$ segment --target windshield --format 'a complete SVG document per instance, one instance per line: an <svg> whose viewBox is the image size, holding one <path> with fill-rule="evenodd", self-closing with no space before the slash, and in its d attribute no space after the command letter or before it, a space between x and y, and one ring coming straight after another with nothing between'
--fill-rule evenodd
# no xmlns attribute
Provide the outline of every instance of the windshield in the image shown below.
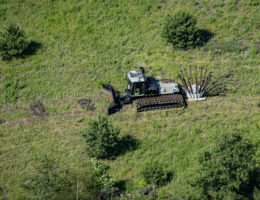
<svg viewBox="0 0 260 200"><path fill-rule="evenodd" d="M145 90L145 83L143 82L138 82L133 84L133 89L132 94L137 95L146 93L144 92Z"/></svg>

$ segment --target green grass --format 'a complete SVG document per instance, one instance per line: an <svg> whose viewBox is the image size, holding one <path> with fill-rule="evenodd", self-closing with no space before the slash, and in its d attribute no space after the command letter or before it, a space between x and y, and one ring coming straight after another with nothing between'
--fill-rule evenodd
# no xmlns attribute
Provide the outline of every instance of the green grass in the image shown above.
<svg viewBox="0 0 260 200"><path fill-rule="evenodd" d="M114 179L126 181L127 191L132 192L139 188L140 170L147 160L154 159L164 163L166 168L174 173L172 181L165 186L166 191L175 195L181 195L188 187L186 180L190 172L196 165L196 158L201 151L210 147L209 137L214 133L242 129L248 137L252 138L255 142L259 142L260 112L260 65L259 48L260 33L259 28L260 10L254 1L215 0L211 1L142 0L118 1L78 1L44 0L40 1L24 0L0 0L0 27L8 21L12 21L19 25L29 38L42 44L35 54L8 62L0 61L0 118L6 121L0 125L0 185L3 198L17 199L23 178L29 175L32 164L38 154L47 153L53 155L60 165L73 171L83 168L89 162L81 132L86 125L87 119L105 112L109 102L108 96L99 92L102 83L109 83L122 92L126 86L123 73L140 66L144 66L149 76L177 79L179 69L190 65L207 68L213 72L213 79L217 81L224 73L231 72L234 80L228 86L227 97L209 97L206 101L189 103L187 109L155 111L142 113L136 113L132 105L125 106L122 111L110 117L114 124L121 129L121 136L129 134L140 140L140 146L134 151L130 151L112 161L107 161L111 167L110 172ZM236 45L220 54L207 50L203 47L187 51L175 50L161 39L162 23L166 14L179 9L187 9L198 18L198 28L210 30L217 41L227 41L234 37L243 47L241 52ZM29 107L38 100L43 102L49 115L43 118L34 116ZM81 109L77 102L81 97L93 100L96 109L93 113Z"/></svg>

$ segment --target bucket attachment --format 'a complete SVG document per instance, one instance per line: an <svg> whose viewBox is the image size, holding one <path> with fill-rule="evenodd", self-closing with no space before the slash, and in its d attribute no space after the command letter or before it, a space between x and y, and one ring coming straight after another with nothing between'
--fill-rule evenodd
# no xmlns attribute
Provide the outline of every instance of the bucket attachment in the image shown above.
<svg viewBox="0 0 260 200"><path fill-rule="evenodd" d="M119 109L122 109L122 105L120 104L116 104L118 105L112 105L108 107L108 115L110 115L115 113L121 110Z"/></svg>
<svg viewBox="0 0 260 200"><path fill-rule="evenodd" d="M122 105L120 103L120 96L119 92L114 90L112 86L108 84L102 84L102 86L101 91L109 95L111 100L111 104L108 109L108 115L110 115L118 111L122 108Z"/></svg>
<svg viewBox="0 0 260 200"><path fill-rule="evenodd" d="M189 76L186 69L184 69L185 75L184 74L182 70L180 70L180 74L178 75L180 79L181 80L187 96L188 97L188 101L194 101L205 100L205 97L203 97L208 85L211 78L211 73L210 71L207 75L207 70L206 68L203 76L203 68L200 69L200 77L198 80L197 67L196 65L195 67L195 73L194 77L195 79L193 84L193 77L191 67L189 67Z"/></svg>

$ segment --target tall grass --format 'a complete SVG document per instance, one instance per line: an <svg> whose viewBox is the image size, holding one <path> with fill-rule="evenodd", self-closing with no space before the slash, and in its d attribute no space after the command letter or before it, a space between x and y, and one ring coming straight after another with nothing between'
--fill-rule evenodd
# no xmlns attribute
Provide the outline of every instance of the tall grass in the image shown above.
<svg viewBox="0 0 260 200"><path fill-rule="evenodd" d="M177 79L178 70L189 65L208 68L213 74L213 78L217 79L227 72L231 72L236 81L231 82L226 97L209 97L206 101L189 103L188 107L183 110L168 110L136 113L132 105L124 106L122 111L110 117L114 124L121 129L120 136L131 135L140 141L139 147L133 151L129 151L112 161L105 161L111 166L110 173L115 180L125 180L126 192L132 192L139 188L140 171L145 161L156 159L175 174L171 182L165 185L162 189L179 197L187 189L186 178L192 168L196 167L196 158L199 152L212 146L207 138L218 131L243 129L247 131L247 135L257 143L259 139L259 89L260 65L258 44L259 38L259 6L255 6L249 1L188 1L155 0L105 1L70 1L54 0L30 1L1 1L0 2L0 27L8 21L13 21L23 29L30 40L43 44L34 54L23 59L19 58L8 62L0 61L0 118L6 121L0 124L0 185L2 198L16 199L21 187L22 177L29 175L35 154L47 152L53 154L60 166L69 167L75 171L84 169L90 158L85 154L85 146L81 134L86 125L86 119L105 112L109 102L108 96L100 93L100 84L109 82L117 89L123 92L126 86L123 73L140 66L145 67L148 76ZM161 39L162 22L166 14L172 13L177 9L186 9L198 18L198 28L210 30L217 41L224 41L231 37L235 37L249 48L235 53L230 51L220 54L215 54L200 48L186 51L174 50ZM42 101L49 115L43 118L34 115L30 110L30 105L38 101ZM81 98L92 99L96 110L92 112L84 110L76 102Z"/></svg>

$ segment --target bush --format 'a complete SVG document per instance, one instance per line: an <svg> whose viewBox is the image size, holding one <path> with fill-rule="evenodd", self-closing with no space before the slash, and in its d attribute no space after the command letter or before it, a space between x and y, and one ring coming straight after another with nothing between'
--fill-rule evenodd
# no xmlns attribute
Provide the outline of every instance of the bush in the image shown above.
<svg viewBox="0 0 260 200"><path fill-rule="evenodd" d="M101 189L99 193L99 199L115 199L115 197L119 195L119 188L115 187L114 188L115 183L108 171L110 167L110 166L95 159L94 159L91 160L93 171L94 172L93 174Z"/></svg>
<svg viewBox="0 0 260 200"><path fill-rule="evenodd" d="M114 186L114 180L112 178L110 174L108 174L109 166L95 159L92 159L91 161L95 177L102 187L107 190Z"/></svg>
<svg viewBox="0 0 260 200"><path fill-rule="evenodd" d="M73 194L73 190L71 186L72 182L69 177L69 170L63 170L58 167L54 159L49 157L49 156L45 154L37 160L37 164L33 168L31 174L26 177L22 186L28 194L32 195L32 199L71 199Z"/></svg>
<svg viewBox="0 0 260 200"><path fill-rule="evenodd" d="M78 199L83 200L94 199L98 199L99 196L103 186L101 185L94 172L92 167L87 165L80 169L76 171L76 175L75 172L75 170L71 179L73 180L73 184L72 186L73 192L72 190L73 197L69 198L72 199Z"/></svg>
<svg viewBox="0 0 260 200"><path fill-rule="evenodd" d="M198 199L227 199L231 200L248 199L252 199L253 197L255 188L259 186L259 172L257 172L256 164L254 159L255 155L255 149L252 143L246 139L239 133L232 134L226 134L216 139L216 145L209 151L205 151L199 158L200 167L195 177L189 182L195 189L196 193L200 192L200 197L195 197Z"/></svg>
<svg viewBox="0 0 260 200"><path fill-rule="evenodd" d="M167 15L164 22L162 34L163 38L165 38L167 42L171 43L174 47L182 49L185 49L193 47L197 45L198 45L200 38L199 40L198 28L197 30L196 25L197 21L196 18L189 14L188 12L184 11L180 11L171 16L172 15Z"/></svg>
<svg viewBox="0 0 260 200"><path fill-rule="evenodd" d="M113 127L112 123L108 121L107 117L100 116L95 120L90 120L88 123L88 129L86 130L86 134L84 135L86 139L86 149L88 153L91 157L98 158L112 158L112 157L117 155L118 144L119 140L118 141L118 136L120 132L117 128Z"/></svg>
<svg viewBox="0 0 260 200"><path fill-rule="evenodd" d="M28 43L24 34L20 29L19 27L13 24L10 24L1 32L0 37L0 54L3 60L10 60L14 57L17 57L22 55L27 48L28 47Z"/></svg>
<svg viewBox="0 0 260 200"><path fill-rule="evenodd" d="M111 178L107 173L108 167L97 161L95 161L95 164L89 165L88 164L81 168L61 168L58 164L53 157L49 157L49 156L45 154L38 158L30 171L22 180L21 188L17 188L17 194L9 199L39 199L64 200L79 199L83 200L92 199L97 199L100 195L102 190L107 188L113 183Z"/></svg>
<svg viewBox="0 0 260 200"><path fill-rule="evenodd" d="M148 162L141 171L141 175L144 179L144 181L148 184L153 185L160 186L164 185L167 181L168 177L167 178L167 173L163 168L163 167L160 163L156 162Z"/></svg>

